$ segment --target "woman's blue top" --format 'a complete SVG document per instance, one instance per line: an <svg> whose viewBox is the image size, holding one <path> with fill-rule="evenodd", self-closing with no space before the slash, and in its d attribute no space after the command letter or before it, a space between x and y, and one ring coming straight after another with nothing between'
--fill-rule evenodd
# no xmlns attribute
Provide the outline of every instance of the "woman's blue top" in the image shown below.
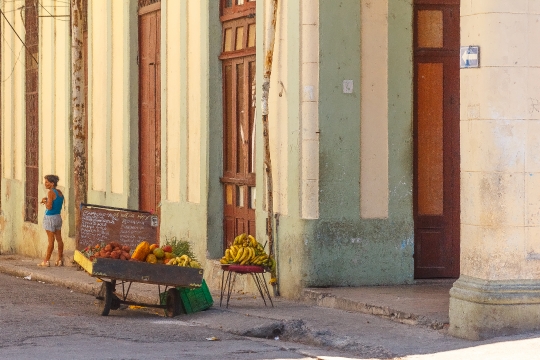
<svg viewBox="0 0 540 360"><path fill-rule="evenodd" d="M57 190L53 188L54 189L50 189L56 194L56 198L53 200L52 207L50 210L48 208L45 212L45 215L56 215L60 214L62 207L64 199L64 198L60 196Z"/></svg>

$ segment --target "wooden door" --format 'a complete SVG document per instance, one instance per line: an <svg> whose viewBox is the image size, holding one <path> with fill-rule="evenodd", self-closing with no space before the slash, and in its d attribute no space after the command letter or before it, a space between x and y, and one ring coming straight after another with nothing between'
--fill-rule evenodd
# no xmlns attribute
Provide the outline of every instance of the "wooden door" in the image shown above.
<svg viewBox="0 0 540 360"><path fill-rule="evenodd" d="M161 196L161 136L160 57L160 2L144 6L139 8L139 141L139 210L148 211L159 215Z"/></svg>
<svg viewBox="0 0 540 360"><path fill-rule="evenodd" d="M229 1L225 0L221 2L222 8L221 20L223 25L223 46L220 58L223 66L223 97L224 127L223 145L224 157L222 182L224 198L224 247L230 246L237 234L246 233L255 236L255 205L256 199L255 168L254 164L255 156L255 114L254 99L255 73L255 1Z"/></svg>
<svg viewBox="0 0 540 360"><path fill-rule="evenodd" d="M459 67L460 25L459 0L415 0L414 15L415 34L414 39L414 81L414 211L415 233L415 278L455 278L459 276L459 234L460 224L459 183L460 179L459 156Z"/></svg>

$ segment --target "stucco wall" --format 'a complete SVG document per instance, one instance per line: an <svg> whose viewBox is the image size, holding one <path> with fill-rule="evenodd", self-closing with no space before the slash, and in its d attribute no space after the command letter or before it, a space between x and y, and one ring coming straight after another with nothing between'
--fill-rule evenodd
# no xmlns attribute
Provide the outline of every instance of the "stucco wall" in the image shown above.
<svg viewBox="0 0 540 360"><path fill-rule="evenodd" d="M462 45L479 45L481 49L481 67L477 69L462 69L461 74L461 155L461 196L462 202L461 223L462 239L461 274L482 279L500 280L515 279L540 279L540 220L538 209L540 205L540 159L537 154L540 143L539 109L540 89L538 85L540 49L537 36L539 29L540 7L536 2L498 3L472 1L461 5Z"/></svg>
<svg viewBox="0 0 540 360"><path fill-rule="evenodd" d="M319 112L320 132L320 217L314 230L315 236L305 242L309 266L306 284L311 286L336 285L385 284L411 282L413 278L412 158L412 2L388 1L388 38L380 41L388 43L388 102L379 104L387 107L388 118L379 120L388 123L388 217L377 219L362 218L360 208L360 165L366 154L361 153L361 124L369 119L362 119L360 95L361 68L363 64L361 42L362 3L356 1L320 2L320 88L319 92L320 104ZM354 88L351 94L343 93L343 80L353 80ZM371 51L386 51L383 47L376 47Z"/></svg>
<svg viewBox="0 0 540 360"><path fill-rule="evenodd" d="M88 163L88 203L127 208L138 208L138 68L137 64L138 34L137 3L129 0L112 1L89 0L88 9Z"/></svg>
<svg viewBox="0 0 540 360"><path fill-rule="evenodd" d="M19 39L6 22L2 20L2 77L1 81L2 91L1 125L2 131L2 177L1 181L2 211L0 217L0 252L15 252L38 257L43 256L47 246L47 237L41 225L45 207L38 207L38 225L25 221L25 187L26 141L24 136L26 128L25 87L25 50ZM42 17L39 21L39 98L39 163L40 167L38 189L38 197L45 196L46 192L42 182L43 175L56 173L60 178L58 188L65 193L67 206L61 210L66 225L62 228L66 251L74 250L74 238L68 237L74 233L73 222L69 221L71 215L69 211L70 196L69 187L71 173L69 164L71 159L69 126L71 113L70 106L70 89L71 75L69 55L70 51L69 22L62 18ZM9 21L24 41L25 30L23 22L24 12L16 2L4 2L0 4ZM54 0L47 0L42 2L51 14L61 16L70 14L64 3ZM40 6L38 14L43 15L44 10Z"/></svg>

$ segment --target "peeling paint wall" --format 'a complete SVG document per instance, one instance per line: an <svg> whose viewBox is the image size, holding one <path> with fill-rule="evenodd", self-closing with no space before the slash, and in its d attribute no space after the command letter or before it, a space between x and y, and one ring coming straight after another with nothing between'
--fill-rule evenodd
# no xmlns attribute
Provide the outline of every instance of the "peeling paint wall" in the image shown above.
<svg viewBox="0 0 540 360"><path fill-rule="evenodd" d="M2 174L0 226L0 252L16 252L38 257L44 256L47 245L47 236L42 227L43 207L38 208L38 225L24 221L25 205L25 172L26 160L25 121L26 117L25 100L25 48L11 27L2 19L2 38L0 45L2 49L2 77L0 84L2 91L1 127L2 131ZM70 93L71 78L69 22L64 18L41 17L39 21L39 111L39 162L40 168L38 190L38 197L45 196L46 191L42 183L43 175L54 173L60 177L58 188L65 193L67 204L70 200L69 186L71 173L70 158L71 158L69 125L71 120ZM7 18L23 41L25 38L23 1L0 1L0 5ZM44 0L38 8L39 15L53 15L62 16L69 15L69 10L64 1L54 0ZM62 209L62 214L65 224L62 229L66 251L74 250L75 245L74 239L67 235L73 231L73 224L68 221L71 211L67 207Z"/></svg>
<svg viewBox="0 0 540 360"><path fill-rule="evenodd" d="M368 284L391 284L413 282L412 161L412 1L388 1L387 16L377 14L389 22L377 46L371 52L386 51L385 55L376 53L363 63L362 53L371 49L361 47L362 6L368 7L370 1L320 1L318 11L313 11L313 2L302 1L283 4L279 8L269 104L270 134L276 205L275 238L280 294L295 298L303 286L350 286ZM371 134L380 137L375 145L386 151L376 157L366 169L375 169L383 181L361 180L360 169L363 159L367 159L361 148L361 129L372 130ZM379 91L387 91L386 96L372 96L371 111L362 111L361 99L363 86L361 79L362 66L371 63L372 69L385 73ZM366 181L364 189L377 203L370 209L368 201L364 202L366 218L361 218L360 203L361 181ZM271 1L257 2L257 18L268 22ZM259 237L265 239L265 206L257 209L257 226ZM258 58L264 55L264 40L257 43ZM263 166L257 172L257 184L264 184ZM257 20L258 34L264 34L265 24ZM362 128L364 117L370 116L371 125ZM344 89L344 80L352 80L352 89ZM262 164L262 151L259 147L256 162ZM380 66L382 57L388 65L381 71ZM381 132L378 122L387 124ZM258 64L258 74L262 73L262 64ZM379 194L382 185L387 194ZM310 188L305 180L313 180ZM366 153L375 149L368 147Z"/></svg>
<svg viewBox="0 0 540 360"><path fill-rule="evenodd" d="M361 91L366 89L360 85L363 62L362 53L369 50L361 47L362 5L361 1L320 2L320 106L319 110L320 128L320 218L315 227L314 237L308 239L306 248L309 266L306 284L310 286L350 286L366 284L389 284L413 282L412 155L412 1L388 1L388 67L387 71L388 87L386 110L374 115L383 116L387 113L388 118L379 120L388 123L388 217L380 219L364 219L360 217L360 197L361 181L367 181L360 176L361 160L370 154L361 153L361 125L374 119L363 119L369 113L361 110ZM353 80L353 93L344 92L342 80ZM371 51L385 51L385 47L377 46ZM373 206L381 209L381 203Z"/></svg>

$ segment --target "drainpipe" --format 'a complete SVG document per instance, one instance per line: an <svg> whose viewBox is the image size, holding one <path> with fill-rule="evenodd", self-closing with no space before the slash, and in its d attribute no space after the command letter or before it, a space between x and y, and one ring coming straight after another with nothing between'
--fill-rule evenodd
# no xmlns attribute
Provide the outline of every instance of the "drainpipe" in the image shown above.
<svg viewBox="0 0 540 360"><path fill-rule="evenodd" d="M266 43L264 68L261 105L263 128L264 150L264 163L266 172L267 196L267 230L269 249L269 254L274 256L274 234L273 221L274 217L273 206L273 182L270 149L268 115L268 103L273 56L274 49L277 18L278 0L272 0L272 17L266 30ZM275 268L271 273L272 278L271 282L275 296L277 293L277 274Z"/></svg>
<svg viewBox="0 0 540 360"><path fill-rule="evenodd" d="M83 0L71 0L71 34L72 50L71 54L72 74L72 82L71 86L72 96L72 123L73 139L74 165L73 169L74 173L75 222L76 230L76 246L79 246L79 233L78 229L80 222L80 204L86 202L87 189L86 176L87 158L85 148L86 138L84 112L84 79L83 56Z"/></svg>

